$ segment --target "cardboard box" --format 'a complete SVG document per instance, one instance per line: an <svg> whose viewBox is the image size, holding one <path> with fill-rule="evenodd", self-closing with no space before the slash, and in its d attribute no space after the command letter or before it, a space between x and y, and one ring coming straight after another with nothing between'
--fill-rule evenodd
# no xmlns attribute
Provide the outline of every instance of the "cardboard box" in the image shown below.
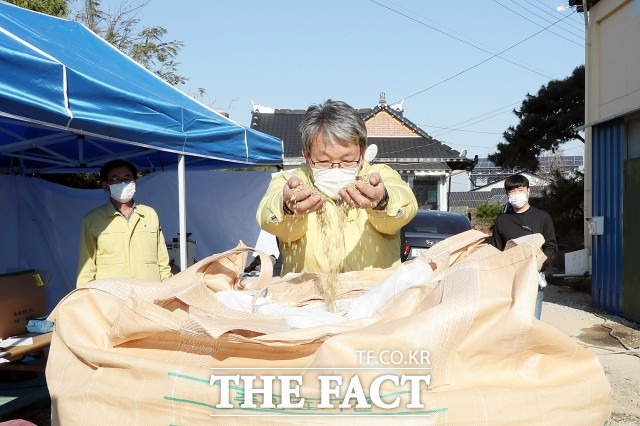
<svg viewBox="0 0 640 426"><path fill-rule="evenodd" d="M46 298L45 288L46 281L42 279L42 276L34 270L28 270L4 274L0 274L0 338L5 338L26 332L26 326L29 320L46 315Z"/></svg>

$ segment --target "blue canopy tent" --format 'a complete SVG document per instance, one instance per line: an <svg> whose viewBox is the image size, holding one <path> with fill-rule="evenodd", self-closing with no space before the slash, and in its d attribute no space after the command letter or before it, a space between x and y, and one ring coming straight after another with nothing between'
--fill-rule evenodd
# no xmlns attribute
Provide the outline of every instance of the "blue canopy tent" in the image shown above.
<svg viewBox="0 0 640 426"><path fill-rule="evenodd" d="M179 167L181 248L186 246L186 226L184 222L184 167L223 168L282 164L282 142L278 139L237 124L170 85L119 51L79 23L26 10L0 1L0 172L28 174L96 172L107 161L114 158L126 158L143 171L161 170L170 167Z"/></svg>

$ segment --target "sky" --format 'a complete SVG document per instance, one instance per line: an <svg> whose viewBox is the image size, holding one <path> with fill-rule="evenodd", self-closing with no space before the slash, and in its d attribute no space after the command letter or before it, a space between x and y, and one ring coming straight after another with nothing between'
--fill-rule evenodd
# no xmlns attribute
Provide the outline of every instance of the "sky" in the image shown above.
<svg viewBox="0 0 640 426"><path fill-rule="evenodd" d="M505 130L519 121L513 113L529 93L533 95L552 79L563 79L584 62L584 16L573 9L556 10L568 4L568 0L460 0L455 2L428 0L333 0L313 1L279 0L262 1L252 0L186 0L177 3L169 0L150 0L138 15L144 26L161 26L168 30L165 40L179 40L185 43L178 56L178 73L190 79L180 90L195 94L201 87L207 91L201 102L226 112L238 123L249 126L253 104L274 108L303 109L327 99L342 100L357 108L374 108L383 91L388 104L403 102L404 116L435 138L472 158L495 152ZM563 149L565 155L583 155L583 143L570 141ZM102 0L104 10L113 9L122 3L118 0Z"/></svg>

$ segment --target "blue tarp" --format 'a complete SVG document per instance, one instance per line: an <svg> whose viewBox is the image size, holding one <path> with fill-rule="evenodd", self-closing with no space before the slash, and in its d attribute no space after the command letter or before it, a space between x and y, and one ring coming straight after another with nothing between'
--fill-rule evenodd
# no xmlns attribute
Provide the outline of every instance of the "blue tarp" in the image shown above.
<svg viewBox="0 0 640 426"><path fill-rule="evenodd" d="M186 165L212 168L282 164L282 141L243 126L221 115L170 85L129 58L79 23L29 11L0 1L0 171L27 173L70 173L95 171L112 157L127 158L143 170L162 169L176 165L179 153L186 155Z"/></svg>

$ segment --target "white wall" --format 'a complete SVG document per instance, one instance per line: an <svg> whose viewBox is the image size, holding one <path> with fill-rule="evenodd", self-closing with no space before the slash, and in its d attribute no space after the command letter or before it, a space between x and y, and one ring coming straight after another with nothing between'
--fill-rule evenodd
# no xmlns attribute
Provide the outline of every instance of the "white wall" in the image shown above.
<svg viewBox="0 0 640 426"><path fill-rule="evenodd" d="M591 47L588 57L590 77L588 84L590 96L589 121L595 121L626 113L640 107L640 47L640 2L636 1L610 0L601 1L592 8L589 17L591 21L589 34Z"/></svg>
<svg viewBox="0 0 640 426"><path fill-rule="evenodd" d="M588 77L587 85L588 91L588 122L598 121L627 113L640 107L640 29L640 2L636 0L602 0L590 8L587 55Z"/></svg>

